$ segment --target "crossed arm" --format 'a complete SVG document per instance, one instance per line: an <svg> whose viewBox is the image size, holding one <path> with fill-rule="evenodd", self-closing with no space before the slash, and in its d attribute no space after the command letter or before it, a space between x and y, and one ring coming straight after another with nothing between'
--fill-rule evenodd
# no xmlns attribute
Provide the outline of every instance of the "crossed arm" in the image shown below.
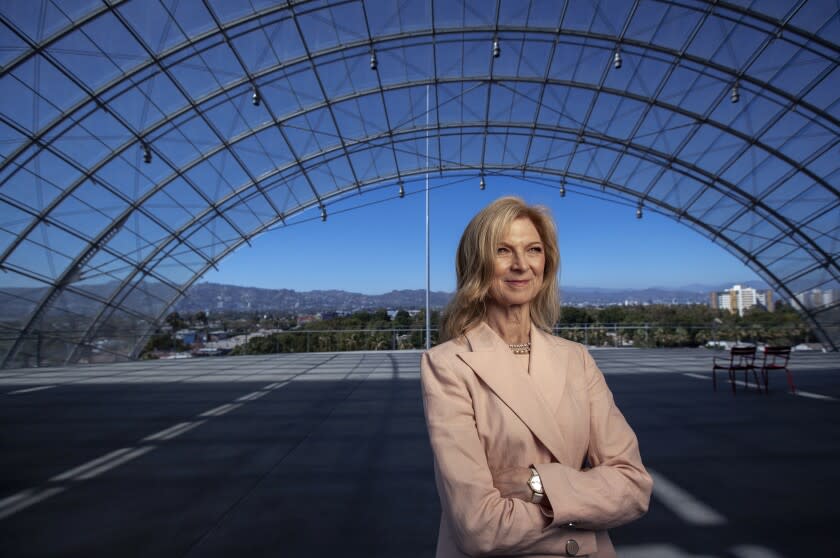
<svg viewBox="0 0 840 558"><path fill-rule="evenodd" d="M471 555L516 554L549 554L564 555L568 532L560 530L571 522L582 529L604 529L631 521L647 511L652 482L641 463L636 437L616 407L603 376L587 353L583 356L591 414L589 458L592 468L582 471L561 463L535 463L548 498L543 507L530 503L528 463L513 469L491 470L478 434L470 389L462 366L431 357L426 352L420 365L424 402L431 443L435 458L437 484L443 510L451 525L456 542L463 552ZM588 553L585 544L580 553Z"/></svg>

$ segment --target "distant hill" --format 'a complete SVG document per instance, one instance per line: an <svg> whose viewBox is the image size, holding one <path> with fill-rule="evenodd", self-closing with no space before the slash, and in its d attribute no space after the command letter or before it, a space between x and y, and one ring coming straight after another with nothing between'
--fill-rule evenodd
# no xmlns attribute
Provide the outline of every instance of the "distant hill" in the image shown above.
<svg viewBox="0 0 840 558"><path fill-rule="evenodd" d="M298 291L287 289L269 289L209 283L196 283L187 291L187 295L178 301L173 309L179 312L218 311L248 312L274 311L302 314L330 311L351 311L383 308L398 309L419 309L425 307L425 291L421 289L397 290L375 295L333 290ZM561 286L561 298L564 305L581 306L592 305L597 306L630 303L635 304L675 304L708 303L710 292L730 288L732 284L714 285L697 285L676 288L619 289L567 286ZM13 322L23 319L31 313L37 301L41 300L48 292L46 288L31 288L9 287L0 296L0 322ZM75 315L87 316L98 309L98 304L79 296L62 297L62 309ZM453 293L434 290L431 294L431 306L436 309L444 308ZM118 285L113 282L80 287L100 296L113 291ZM145 290L154 294L159 290L161 300L169 296L169 291L159 284L149 283ZM764 290L767 286L759 282L741 282L742 285ZM133 301L137 306L142 302Z"/></svg>
<svg viewBox="0 0 840 558"><path fill-rule="evenodd" d="M425 291L421 289L405 290L393 290L386 293L373 295L336 290L297 291L288 289L269 289L228 285L213 283L199 283L192 286L185 297L178 302L174 310L181 312L195 312L200 310L219 311L276 311L300 313L310 313L326 311L345 311L368 310L380 308L422 308L425 304ZM707 303L711 290L721 290L732 285L704 287L697 284L691 288L613 289L569 286L561 288L561 297L564 305L603 305L633 303L687 304L696 303ZM432 291L430 305L437 309L444 307L452 296L450 292Z"/></svg>
<svg viewBox="0 0 840 558"><path fill-rule="evenodd" d="M178 302L174 310L181 312L193 312L201 310L218 311L277 311L299 313L311 313L327 311L345 311L368 310L383 308L420 308L425 306L425 290L394 290L384 294L372 295L336 290L297 291L288 289L268 289L228 285L213 283L197 283L188 290L187 295ZM430 295L430 303L433 308L443 308L451 297L451 293L434 291Z"/></svg>

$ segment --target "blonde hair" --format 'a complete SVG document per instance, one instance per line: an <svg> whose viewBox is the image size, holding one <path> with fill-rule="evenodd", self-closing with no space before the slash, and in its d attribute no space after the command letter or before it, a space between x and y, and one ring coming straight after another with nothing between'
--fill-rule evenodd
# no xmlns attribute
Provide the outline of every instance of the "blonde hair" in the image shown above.
<svg viewBox="0 0 840 558"><path fill-rule="evenodd" d="M510 196L500 198L481 210L468 224L461 238L456 256L457 289L453 298L445 309L441 324L441 342L459 337L483 320L486 314L486 302L494 274L495 249L513 221L519 218L528 218L536 228L544 247L545 263L542 287L530 304L530 318L537 327L549 332L559 318L560 304L557 274L560 264L556 228L547 208L540 206L529 206L521 198Z"/></svg>

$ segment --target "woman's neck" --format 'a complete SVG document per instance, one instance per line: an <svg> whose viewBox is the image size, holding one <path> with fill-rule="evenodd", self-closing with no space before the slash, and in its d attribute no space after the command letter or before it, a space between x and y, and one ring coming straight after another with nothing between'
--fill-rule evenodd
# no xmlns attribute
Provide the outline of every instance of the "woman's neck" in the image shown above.
<svg viewBox="0 0 840 558"><path fill-rule="evenodd" d="M530 329L531 325L529 305L503 306L489 302L487 308L485 320L490 327L508 344L516 344L527 343L530 339Z"/></svg>

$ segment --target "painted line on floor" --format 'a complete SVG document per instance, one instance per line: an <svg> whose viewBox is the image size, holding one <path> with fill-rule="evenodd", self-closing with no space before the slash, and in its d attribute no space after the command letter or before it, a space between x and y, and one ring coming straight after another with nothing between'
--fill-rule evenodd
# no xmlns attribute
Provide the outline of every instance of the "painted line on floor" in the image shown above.
<svg viewBox="0 0 840 558"><path fill-rule="evenodd" d="M240 397L234 401L241 402L252 401L258 399L263 396L270 392L267 391L256 391L258 392L253 392Z"/></svg>
<svg viewBox="0 0 840 558"><path fill-rule="evenodd" d="M816 399L821 400L836 401L836 398L830 396L804 391L798 390L794 393L787 392L791 395L799 396L803 397Z"/></svg>
<svg viewBox="0 0 840 558"><path fill-rule="evenodd" d="M9 392L8 391L8 395L13 395L29 393L43 390L50 389L56 387L56 385L49 385L45 386L41 386L17 390Z"/></svg>
<svg viewBox="0 0 840 558"><path fill-rule="evenodd" d="M241 403L236 404L228 403L204 412L199 415L201 417L214 417L221 416L242 406Z"/></svg>
<svg viewBox="0 0 840 558"><path fill-rule="evenodd" d="M144 446L134 449L128 453L101 465L78 476L71 480L88 480L128 462L149 452L157 446L150 445L148 446Z"/></svg>
<svg viewBox="0 0 840 558"><path fill-rule="evenodd" d="M785 392L791 395L828 401L834 401L838 400L834 397L829 396L806 391L797 390L795 393ZM707 376L694 373L682 373L686 376L698 379L711 380L711 376ZM744 388L749 388L749 386L742 381L736 380L735 384ZM728 378L724 377L722 381L728 382Z"/></svg>
<svg viewBox="0 0 840 558"><path fill-rule="evenodd" d="M738 558L782 558L782 555L768 548L754 545L738 545L730 548L730 552Z"/></svg>
<svg viewBox="0 0 840 558"><path fill-rule="evenodd" d="M700 526L713 526L726 524L727 520L724 516L705 504L683 489L657 472L647 469L654 481L653 495L672 512L688 523Z"/></svg>
<svg viewBox="0 0 840 558"><path fill-rule="evenodd" d="M161 431L146 437L142 441L170 440L202 424L207 421L201 420L203 421L193 421L183 422Z"/></svg>
<svg viewBox="0 0 840 558"><path fill-rule="evenodd" d="M0 520L1 520L50 497L64 491L65 487L54 487L38 490L32 489L26 490L4 499L0 501Z"/></svg>
<svg viewBox="0 0 840 558"><path fill-rule="evenodd" d="M206 420L182 422L145 437L136 446L118 449L52 477L49 482L75 482L89 480L141 456L160 446L148 444L138 445L144 442L170 440L195 428L206 422ZM10 516L66 490L70 486L53 486L55 487L28 489L0 500L0 520ZM253 401L290 382L290 381L271 383L258 391L237 398L238 403L228 403L201 413L199 417L216 417L221 416L242 406L244 402ZM24 393L50 388L56 386L42 386L35 388L29 388L10 393Z"/></svg>
<svg viewBox="0 0 840 558"><path fill-rule="evenodd" d="M714 556L706 555L696 555L689 552L685 551L671 543L653 543L630 546L620 545L615 547L616 555L622 558L715 558Z"/></svg>
<svg viewBox="0 0 840 558"><path fill-rule="evenodd" d="M121 448L105 455L99 457L51 478L50 480L54 482L61 482L75 478L87 471L107 462L118 458L132 450L132 448Z"/></svg>
<svg viewBox="0 0 840 558"><path fill-rule="evenodd" d="M692 377L693 378L707 380L711 381L712 379L711 375L705 376L700 374L690 373L683 373L684 376ZM735 380L735 384L745 389L749 389L751 384L747 384L743 381L739 380ZM728 376L721 379L722 382L728 383L729 381Z"/></svg>
<svg viewBox="0 0 840 558"><path fill-rule="evenodd" d="M695 554L670 543L651 543L638 545L620 545L615 548L617 556L624 558L715 558L715 555L703 554ZM755 545L737 545L728 549L736 558L784 558L780 554L768 548Z"/></svg>

